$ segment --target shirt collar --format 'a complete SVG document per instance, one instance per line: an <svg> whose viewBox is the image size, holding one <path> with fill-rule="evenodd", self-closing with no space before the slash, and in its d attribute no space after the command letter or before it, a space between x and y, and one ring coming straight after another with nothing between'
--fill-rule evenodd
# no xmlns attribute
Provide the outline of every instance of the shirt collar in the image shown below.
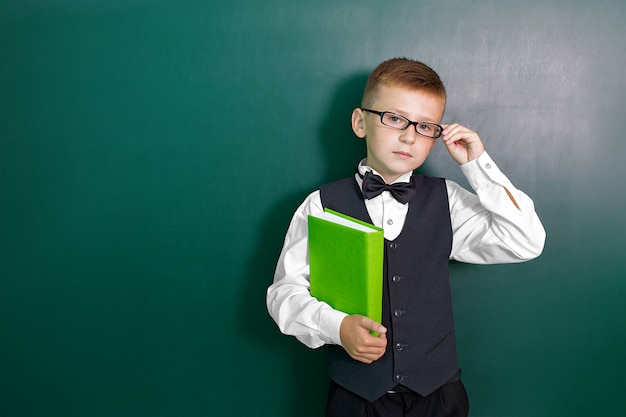
<svg viewBox="0 0 626 417"><path fill-rule="evenodd" d="M378 175L382 178L383 176L371 167L367 165L367 158L361 160L357 166L358 173L355 177L359 186L362 187L362 176L364 176L366 172L370 171L374 174ZM407 183L411 181L411 179L413 172L411 171L401 175L401 176L391 183L398 183L403 182Z"/></svg>

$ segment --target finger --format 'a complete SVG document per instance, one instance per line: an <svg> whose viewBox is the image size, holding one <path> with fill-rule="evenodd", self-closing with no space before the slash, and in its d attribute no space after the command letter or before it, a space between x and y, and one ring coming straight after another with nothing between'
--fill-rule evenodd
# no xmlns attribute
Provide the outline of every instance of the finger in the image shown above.
<svg viewBox="0 0 626 417"><path fill-rule="evenodd" d="M460 128L456 128L452 130L446 135L441 137L446 144L451 144L462 141L467 143L471 143L477 141L477 134L470 130L462 127Z"/></svg>
<svg viewBox="0 0 626 417"><path fill-rule="evenodd" d="M460 136L458 134L457 130L453 128L451 130L450 128L443 133L442 134L441 139L445 142L443 143L449 144L459 140Z"/></svg>
<svg viewBox="0 0 626 417"><path fill-rule="evenodd" d="M384 354L385 353L385 349L384 349L373 352L353 352L351 355L352 358L361 361L361 362L370 363L381 358Z"/></svg>
<svg viewBox="0 0 626 417"><path fill-rule="evenodd" d="M452 124L448 124L442 125L443 129L443 130L442 134L447 135L448 135L454 130L459 128L461 126L457 123L450 123Z"/></svg>
<svg viewBox="0 0 626 417"><path fill-rule="evenodd" d="M387 329L381 324L365 316L364 315L361 321L361 326L369 331L373 331L380 334L383 334L387 332Z"/></svg>
<svg viewBox="0 0 626 417"><path fill-rule="evenodd" d="M355 346L355 350L359 352L366 353L376 353L382 350L386 349L387 343L387 339L384 333L378 336L372 335L369 331L360 337Z"/></svg>
<svg viewBox="0 0 626 417"><path fill-rule="evenodd" d="M371 336L369 340L364 343L361 347L365 352L371 353L375 353L380 351L386 349L387 343L387 339L380 337L375 337Z"/></svg>
<svg viewBox="0 0 626 417"><path fill-rule="evenodd" d="M448 138L452 137L456 135L462 135L466 134L471 131L463 126L458 124L459 123L455 123L453 124L447 125L447 127L443 129L442 135L444 138Z"/></svg>
<svg viewBox="0 0 626 417"><path fill-rule="evenodd" d="M377 348L371 347L361 347L360 349L352 351L355 356L373 358L382 356L384 353L386 349L385 347L375 347Z"/></svg>

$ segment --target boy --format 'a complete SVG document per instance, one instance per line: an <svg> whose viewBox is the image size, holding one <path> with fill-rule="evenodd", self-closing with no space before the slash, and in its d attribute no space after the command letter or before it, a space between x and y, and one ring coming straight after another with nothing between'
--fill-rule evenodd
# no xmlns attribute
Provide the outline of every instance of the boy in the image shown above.
<svg viewBox="0 0 626 417"><path fill-rule="evenodd" d="M480 264L522 262L539 256L543 249L545 232L530 198L513 186L487 154L478 134L458 124L440 125L446 102L445 89L438 75L422 63L403 57L382 62L369 76L362 100L362 106L352 112L352 128L357 137L365 140L367 157L358 164L356 176L323 186L308 196L293 216L277 266L273 283L267 291L268 310L282 332L294 336L310 348L327 348L330 383L327 405L327 417L376 416L468 416L469 405L457 362L449 283L448 263L449 259ZM347 315L312 297L309 292L307 233L307 214L322 212L325 206L384 228L385 246L384 264L383 315L382 324L360 315ZM425 160L439 137L457 163L478 195L470 193L452 181L412 174Z"/></svg>

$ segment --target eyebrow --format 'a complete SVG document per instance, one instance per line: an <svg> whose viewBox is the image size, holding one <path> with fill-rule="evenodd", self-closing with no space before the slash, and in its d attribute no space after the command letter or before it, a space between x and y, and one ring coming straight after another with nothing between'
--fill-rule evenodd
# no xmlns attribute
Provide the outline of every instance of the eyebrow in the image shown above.
<svg viewBox="0 0 626 417"><path fill-rule="evenodd" d="M404 117L411 121L416 122L425 122L429 123L438 124L439 122L434 121L431 119L425 117L421 118L423 117L418 118L418 120L414 120L408 116L407 116L405 112L400 111L396 109L392 109L387 111Z"/></svg>

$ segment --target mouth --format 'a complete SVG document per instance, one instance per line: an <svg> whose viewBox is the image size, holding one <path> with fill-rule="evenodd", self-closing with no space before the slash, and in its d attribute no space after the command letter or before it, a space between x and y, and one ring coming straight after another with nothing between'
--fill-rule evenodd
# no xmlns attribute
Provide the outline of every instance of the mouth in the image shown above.
<svg viewBox="0 0 626 417"><path fill-rule="evenodd" d="M395 151L394 154L395 155L403 159L408 159L412 157L412 156L410 153L401 151Z"/></svg>

